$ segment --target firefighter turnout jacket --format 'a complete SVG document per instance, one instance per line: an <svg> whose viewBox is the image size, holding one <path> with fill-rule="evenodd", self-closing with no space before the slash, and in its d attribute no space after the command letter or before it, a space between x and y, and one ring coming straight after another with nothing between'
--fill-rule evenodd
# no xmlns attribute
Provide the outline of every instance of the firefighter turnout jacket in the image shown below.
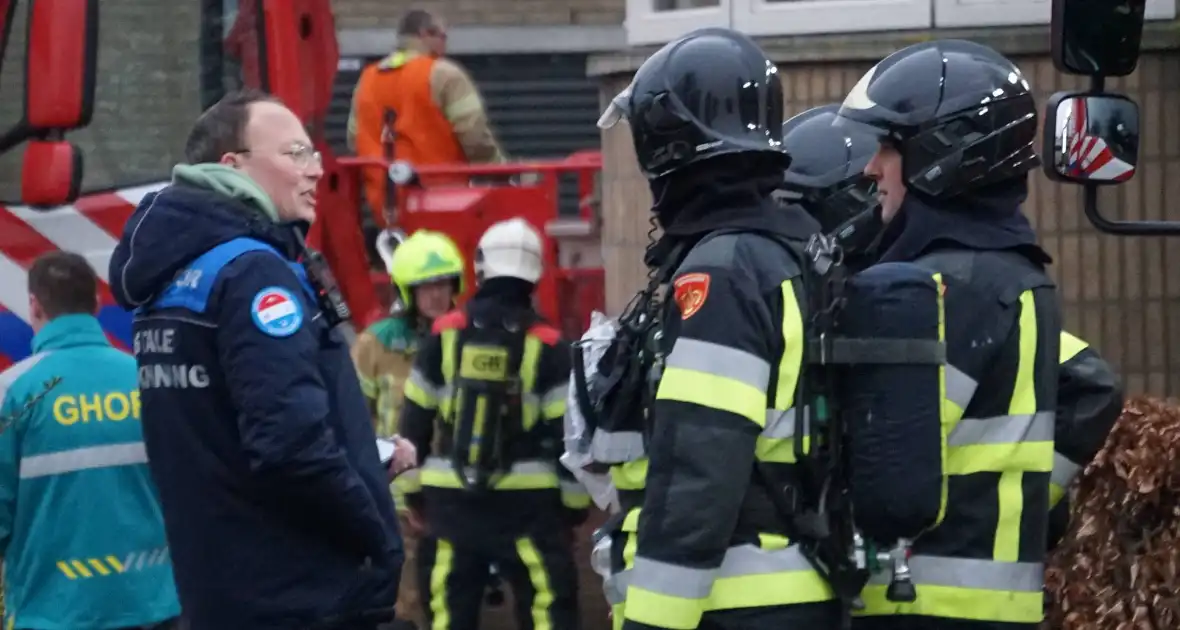
<svg viewBox="0 0 1180 630"><path fill-rule="evenodd" d="M622 628L697 629L704 615L750 614L785 606L773 621L823 629L832 623L833 600L833 591L788 536L785 518L775 511L766 486L755 480L755 465L765 465L790 484L794 467L793 431L796 400L803 363L806 302L799 259L786 243L765 233L730 229L710 232L690 250L672 276L670 288L676 298L665 303L660 344L666 355L646 433L646 455L611 467L625 516L615 533L608 593L622 599ZM600 454L642 438L636 433L602 427L595 436L595 448Z"/></svg>
<svg viewBox="0 0 1180 630"><path fill-rule="evenodd" d="M890 602L886 596L887 575L875 576L861 594L866 606L857 622L857 628L936 628L947 619L976 622L970 628L1033 627L1043 616L1043 559L1045 555L1050 476L1054 466L1054 434L1060 352L1060 316L1055 287L1041 267L1015 251L936 250L914 261L937 275L944 286L947 359L944 382L943 423L948 442L944 463L946 510L940 525L914 541L910 565L918 599L913 602Z"/></svg>
<svg viewBox="0 0 1180 630"><path fill-rule="evenodd" d="M1073 480L1098 453L1121 413L1123 405L1123 394L1118 378L1108 363L1085 341L1068 332L1062 331L1060 341L1060 368L1056 425L1054 462L1050 488L1050 504L1053 508L1060 503Z"/></svg>
<svg viewBox="0 0 1180 630"><path fill-rule="evenodd" d="M494 327L475 313L457 309L435 321L431 336L423 341L405 388L406 398L399 432L417 447L422 466L418 491L407 494L408 505L425 516L428 535L419 551L420 590L429 600L427 615L435 624L448 620L455 627L475 627L487 580L489 564L497 566L517 594L519 614L530 618L536 627L577 628L577 578L568 536L569 527L582 523L588 513L589 495L558 462L570 369L568 347L557 331L530 312L520 326ZM478 293L468 308L478 307L485 298Z"/></svg>

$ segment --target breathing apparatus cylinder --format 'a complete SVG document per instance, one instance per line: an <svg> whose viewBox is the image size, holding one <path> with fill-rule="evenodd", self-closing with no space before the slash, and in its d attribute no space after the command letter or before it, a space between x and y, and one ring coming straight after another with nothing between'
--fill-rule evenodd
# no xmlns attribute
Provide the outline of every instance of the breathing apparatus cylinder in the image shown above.
<svg viewBox="0 0 1180 630"><path fill-rule="evenodd" d="M842 400L850 437L851 498L857 527L869 539L880 543L913 538L937 522L942 499L942 434L941 417L944 368L931 354L940 347L943 326L942 285L927 269L908 263L885 263L871 267L848 278L838 327L841 338L872 340L860 350L867 355L843 367Z"/></svg>

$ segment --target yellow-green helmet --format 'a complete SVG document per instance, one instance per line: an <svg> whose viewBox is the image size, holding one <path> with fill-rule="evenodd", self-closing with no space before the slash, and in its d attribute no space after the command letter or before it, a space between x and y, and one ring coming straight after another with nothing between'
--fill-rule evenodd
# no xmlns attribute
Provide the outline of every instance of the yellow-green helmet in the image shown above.
<svg viewBox="0 0 1180 630"><path fill-rule="evenodd" d="M412 234L394 250L390 270L391 281L395 284L406 308L410 308L413 303L412 288L418 285L444 279L456 279L458 283L457 297L464 292L464 259L458 248L452 240L442 232L420 229Z"/></svg>

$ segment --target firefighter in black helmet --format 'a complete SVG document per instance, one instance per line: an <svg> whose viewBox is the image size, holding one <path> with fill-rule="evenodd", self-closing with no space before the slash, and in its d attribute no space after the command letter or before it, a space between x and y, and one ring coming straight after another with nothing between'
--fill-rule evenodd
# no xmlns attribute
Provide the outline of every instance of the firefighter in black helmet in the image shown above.
<svg viewBox="0 0 1180 630"><path fill-rule="evenodd" d="M838 233L847 253L845 261L852 269L864 269L880 256L881 209L873 194L876 183L862 172L877 150L877 139L853 126L832 125L840 106L832 104L807 110L784 123L784 144L792 157L780 195L784 200L797 202L818 220L826 233ZM1066 331L1062 331L1060 341L1058 398L1055 422L1055 449L1050 488L1050 513L1049 548L1056 546L1068 526L1069 502L1066 490L1080 472L1097 454L1121 412L1123 396L1118 378L1109 364L1083 340Z"/></svg>
<svg viewBox="0 0 1180 630"><path fill-rule="evenodd" d="M910 261L939 274L944 285L946 354L942 420L947 436L945 515L939 526L914 540L910 565L918 596L913 603L888 602L883 584L870 583L861 594L866 604L858 628L963 629L1035 628L1043 618L1043 573L1054 441L1061 321L1056 288L1045 270L1050 261L1020 208L1028 192L1028 173L1039 163L1032 147L1037 135L1036 105L1019 67L988 47L966 41L944 40L912 45L885 58L860 79L839 109L838 123L877 134L880 146L864 170L876 183L886 227L880 262Z"/></svg>
<svg viewBox="0 0 1180 630"><path fill-rule="evenodd" d="M782 146L783 84L776 67L750 38L728 29L698 30L664 46L641 66L630 86L614 98L598 124L605 129L625 121L633 140L640 169L649 180L653 200L652 219L664 232L645 252L652 281L620 318L619 347L638 348L635 355L623 354L623 370L640 377L647 393L613 399L616 408L641 410L633 414L601 413L614 425L598 429L612 436L642 434L643 455L613 465L612 476L619 491L624 516L612 523L612 572L625 576L624 600L615 609L616 623L626 630L646 628L835 628L840 613L831 589L790 536L788 522L775 511L770 494L792 486L795 397L801 370L806 302L800 279L802 263L798 250L820 227L803 212L785 212L771 199L790 160ZM670 284L662 305L654 297L660 284ZM635 382L625 375L614 382ZM638 335L643 342L627 346Z"/></svg>
<svg viewBox="0 0 1180 630"><path fill-rule="evenodd" d="M845 253L844 263L854 270L862 269L875 261L876 248L882 227L881 210L875 195L875 182L863 173L864 168L877 150L877 137L857 129L833 125L840 104L830 104L803 111L783 124L783 142L791 160L778 196L784 202L798 204L818 221L824 234L836 234Z"/></svg>

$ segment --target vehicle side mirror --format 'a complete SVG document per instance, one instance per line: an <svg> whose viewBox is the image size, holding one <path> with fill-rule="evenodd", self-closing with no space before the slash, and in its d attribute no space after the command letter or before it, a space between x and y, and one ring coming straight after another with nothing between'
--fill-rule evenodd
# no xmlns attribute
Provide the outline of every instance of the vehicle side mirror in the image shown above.
<svg viewBox="0 0 1180 630"><path fill-rule="evenodd" d="M21 197L22 203L35 207L52 207L71 203L79 197L82 178L82 155L78 148L66 141L54 141L32 140L26 146L23 159Z"/></svg>
<svg viewBox="0 0 1180 630"><path fill-rule="evenodd" d="M1120 77L1130 75L1137 67L1146 8L1146 0L1052 0L1051 37L1051 52L1055 67L1063 73L1089 76Z"/></svg>
<svg viewBox="0 0 1180 630"><path fill-rule="evenodd" d="M88 125L92 117L95 104L99 0L30 0L26 66L25 120L34 132L71 130Z"/></svg>
<svg viewBox="0 0 1180 630"><path fill-rule="evenodd" d="M1121 95L1073 93L1062 92L1053 95L1046 105L1042 157L1043 168L1048 177L1057 181L1097 184L1119 184L1134 177L1139 155L1139 108L1135 102Z"/></svg>

